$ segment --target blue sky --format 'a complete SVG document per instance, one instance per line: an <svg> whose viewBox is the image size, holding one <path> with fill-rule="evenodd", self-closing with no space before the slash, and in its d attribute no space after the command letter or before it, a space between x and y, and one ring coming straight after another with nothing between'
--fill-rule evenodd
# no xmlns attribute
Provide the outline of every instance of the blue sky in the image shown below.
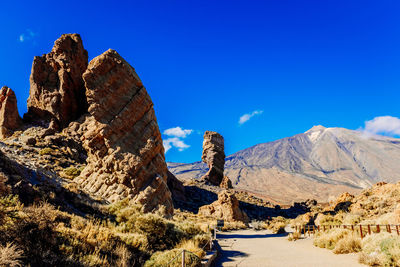
<svg viewBox="0 0 400 267"><path fill-rule="evenodd" d="M205 130L217 131L224 135L227 155L256 144L274 140L303 132L318 124L328 127L341 127L356 129L378 116L400 117L400 79L400 2L396 1L209 1L171 1L71 1L65 2L49 1L24 1L1 3L0 85L7 85L17 92L19 112L24 114L29 90L29 77L33 56L50 52L54 41L63 33L79 32L91 59L109 48L117 50L136 70L152 97L161 131L173 128L163 136L170 147L166 155L168 161L191 162L201 159L202 135Z"/></svg>

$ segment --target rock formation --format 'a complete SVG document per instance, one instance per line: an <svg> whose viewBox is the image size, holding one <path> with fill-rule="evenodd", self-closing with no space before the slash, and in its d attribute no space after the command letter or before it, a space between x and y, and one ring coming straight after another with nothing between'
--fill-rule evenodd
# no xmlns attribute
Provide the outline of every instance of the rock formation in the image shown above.
<svg viewBox="0 0 400 267"><path fill-rule="evenodd" d="M28 112L25 117L29 120L56 120L60 127L64 127L87 111L87 108L84 83L82 79L82 73L86 70L88 63L88 54L83 46L81 38L78 34L63 34L54 44L51 52L42 56L37 56L34 58L30 80L30 95L28 99Z"/></svg>
<svg viewBox="0 0 400 267"><path fill-rule="evenodd" d="M17 100L14 92L8 87L5 86L0 89L0 138L5 138L11 135L13 131L20 127L22 122L18 112L17 104Z"/></svg>
<svg viewBox="0 0 400 267"><path fill-rule="evenodd" d="M177 179L172 173L168 171L167 176L167 183L168 187L171 192L172 196L172 199L175 201L182 202L186 201L185 190L185 188L182 182Z"/></svg>
<svg viewBox="0 0 400 267"><path fill-rule="evenodd" d="M231 189L233 188L232 183L228 176L224 176L223 179L220 184L220 187L226 189Z"/></svg>
<svg viewBox="0 0 400 267"><path fill-rule="evenodd" d="M148 212L156 210L163 210L166 215L172 215L173 209L171 194L167 186L167 170L161 136L156 119L152 101L134 69L114 50L109 50L92 60L83 76L86 88L86 93L90 114L80 126L79 131L83 133L81 139L88 154L88 164L76 181L81 184L82 188L92 194L97 195L111 201L115 201L129 196L135 202L143 205L143 211ZM78 127L73 122L70 127Z"/></svg>
<svg viewBox="0 0 400 267"><path fill-rule="evenodd" d="M206 163L209 169L207 173L201 178L207 181L214 185L219 186L223 180L224 174L225 155L224 150L224 139L219 133L210 131L206 131L204 135L202 161Z"/></svg>
<svg viewBox="0 0 400 267"><path fill-rule="evenodd" d="M212 216L218 219L223 219L229 221L237 221L248 222L248 217L245 212L242 211L239 206L239 202L235 196L235 195L226 191L223 191L218 194L218 200L209 205L203 206L199 208L199 214L207 216Z"/></svg>

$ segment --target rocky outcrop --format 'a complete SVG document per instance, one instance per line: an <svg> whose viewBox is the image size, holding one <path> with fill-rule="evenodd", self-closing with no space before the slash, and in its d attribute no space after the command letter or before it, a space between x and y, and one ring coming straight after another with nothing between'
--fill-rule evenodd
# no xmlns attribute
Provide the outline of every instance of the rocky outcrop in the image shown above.
<svg viewBox="0 0 400 267"><path fill-rule="evenodd" d="M88 52L84 49L80 35L76 34L63 34L55 43L50 53L40 56L34 58L30 80L30 95L28 99L28 112L24 118L32 121L43 120L55 120L61 127L65 127L72 121L76 119L84 113L87 109L84 83L82 77L83 72L86 70L88 63Z"/></svg>
<svg viewBox="0 0 400 267"><path fill-rule="evenodd" d="M231 189L233 188L232 183L228 176L224 176L223 179L220 184L220 187L226 189Z"/></svg>
<svg viewBox="0 0 400 267"><path fill-rule="evenodd" d="M206 131L204 135L202 161L206 163L209 169L207 173L201 178L207 181L214 185L219 186L223 180L224 174L225 155L224 150L224 139L219 133L210 131Z"/></svg>
<svg viewBox="0 0 400 267"><path fill-rule="evenodd" d="M22 122L18 112L17 104L17 100L14 92L8 87L5 86L0 89L0 138L5 138L12 135L13 131L20 127Z"/></svg>
<svg viewBox="0 0 400 267"><path fill-rule="evenodd" d="M355 196L347 192L343 193L334 201L329 204L331 205L327 207L323 210L328 211L333 211L337 212L341 211L348 212L350 207L353 203Z"/></svg>
<svg viewBox="0 0 400 267"><path fill-rule="evenodd" d="M185 188L182 182L177 179L172 173L168 171L167 174L167 183L168 187L171 192L173 201L176 202L182 202L186 201L185 190Z"/></svg>
<svg viewBox="0 0 400 267"><path fill-rule="evenodd" d="M218 194L218 200L209 205L203 206L199 208L199 214L206 216L211 216L217 219L223 219L227 221L237 221L248 222L248 217L245 212L242 211L239 206L239 202L235 195L227 191L223 191Z"/></svg>
<svg viewBox="0 0 400 267"><path fill-rule="evenodd" d="M114 50L109 50L92 60L83 76L86 88L86 94L91 116L87 116L83 124L72 123L70 127L79 128L74 130L83 133L81 139L88 154L88 165L76 180L85 191L111 201L115 201L127 197L132 198L134 202L142 204L144 213L156 210L162 210L166 216L173 214L173 206L170 192L167 186L167 170L161 136L156 119L151 99L134 69Z"/></svg>

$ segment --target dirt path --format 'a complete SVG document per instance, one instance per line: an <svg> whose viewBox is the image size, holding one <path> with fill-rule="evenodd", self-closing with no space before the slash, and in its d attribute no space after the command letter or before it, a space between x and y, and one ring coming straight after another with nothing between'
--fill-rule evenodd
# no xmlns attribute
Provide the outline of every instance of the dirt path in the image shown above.
<svg viewBox="0 0 400 267"><path fill-rule="evenodd" d="M271 234L267 231L243 230L223 233L218 234L219 243L222 249L222 255L219 259L216 266L247 266L251 267L266 266L279 266L292 267L296 266L301 267L305 266L310 267L342 267L365 266L358 263L356 254L337 255L328 250L315 247L312 243L312 238L303 239L292 242L287 241L287 237L284 235Z"/></svg>

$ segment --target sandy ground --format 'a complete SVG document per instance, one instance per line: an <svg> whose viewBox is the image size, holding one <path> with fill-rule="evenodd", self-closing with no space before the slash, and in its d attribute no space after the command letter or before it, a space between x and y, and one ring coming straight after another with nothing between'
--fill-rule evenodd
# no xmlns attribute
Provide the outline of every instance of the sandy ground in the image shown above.
<svg viewBox="0 0 400 267"><path fill-rule="evenodd" d="M281 235L271 234L267 231L242 230L222 233L218 234L219 243L222 249L222 254L218 260L216 266L247 266L251 267L264 266L286 266L327 267L342 267L365 266L358 263L356 254L337 255L328 250L315 247L312 243L312 238L301 239L294 242L289 242L286 235Z"/></svg>

